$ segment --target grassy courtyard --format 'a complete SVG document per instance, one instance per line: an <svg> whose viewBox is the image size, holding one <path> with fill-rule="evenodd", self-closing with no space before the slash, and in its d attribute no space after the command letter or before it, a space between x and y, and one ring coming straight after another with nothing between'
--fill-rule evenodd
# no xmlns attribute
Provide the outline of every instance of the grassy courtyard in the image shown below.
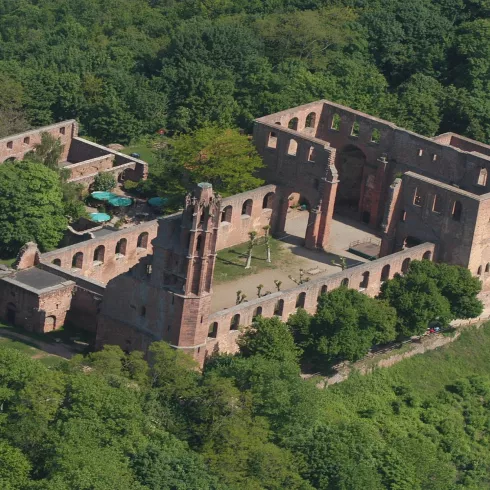
<svg viewBox="0 0 490 490"><path fill-rule="evenodd" d="M265 270L273 270L278 268L287 254L284 252L283 245L279 240L271 239L271 263L266 262L266 245L260 240L258 245L254 246L253 250L251 268L245 269L248 252L248 244L245 243L219 251L217 257L214 276L214 282L217 284L235 280L244 277L252 275Z"/></svg>

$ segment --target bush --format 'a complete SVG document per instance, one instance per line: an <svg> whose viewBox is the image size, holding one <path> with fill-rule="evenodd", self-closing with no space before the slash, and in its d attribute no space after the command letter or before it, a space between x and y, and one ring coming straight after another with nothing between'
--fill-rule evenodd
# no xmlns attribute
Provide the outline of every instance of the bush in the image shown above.
<svg viewBox="0 0 490 490"><path fill-rule="evenodd" d="M93 187L92 185L94 191L110 191L116 187L116 181L114 176L110 173L101 173L96 176L94 180Z"/></svg>

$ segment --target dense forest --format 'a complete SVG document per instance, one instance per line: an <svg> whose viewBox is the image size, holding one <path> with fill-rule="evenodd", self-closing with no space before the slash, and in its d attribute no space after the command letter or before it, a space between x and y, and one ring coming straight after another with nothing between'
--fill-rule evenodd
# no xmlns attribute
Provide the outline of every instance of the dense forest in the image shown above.
<svg viewBox="0 0 490 490"><path fill-rule="evenodd" d="M356 376L325 391L299 377L297 349L284 326L277 329L281 334L242 344L241 355L216 357L201 374L190 357L160 341L151 346L152 364L148 365L137 351L128 355L116 347L107 346L104 350L47 368L40 362L12 349L0 349L0 487L5 490L196 490L322 489L329 490L432 490L481 489L490 487L490 374L488 356L490 345L490 326L465 333L450 347L402 362L389 370L380 370L369 376Z"/></svg>
<svg viewBox="0 0 490 490"><path fill-rule="evenodd" d="M490 143L490 102L487 95L490 81L490 3L483 0L167 0L0 0L0 135L69 118L79 119L83 133L103 143L125 143L164 128L170 133L190 131L210 122L226 127L250 129L253 118L323 97L393 121L404 127L428 135L450 130Z"/></svg>
<svg viewBox="0 0 490 490"><path fill-rule="evenodd" d="M490 485L490 370L488 362L490 326L464 333L447 355L434 353L409 361L414 366L403 379L385 371L363 378L356 375L341 385L325 389L323 377L303 378L304 362L321 369L343 360L355 360L364 356L374 344L425 331L431 321L446 322L455 316L479 315L482 305L476 297L481 285L467 269L426 261L414 262L406 275L389 280L377 299L343 287L322 295L314 316L301 309L285 323L278 318L256 317L251 328L242 331L237 355L213 354L200 371L192 357L162 341L151 344L146 360L141 352L124 353L119 346L107 346L101 351L46 365L8 347L0 347L0 488L7 490L314 490L361 489L418 490L479 489Z"/></svg>

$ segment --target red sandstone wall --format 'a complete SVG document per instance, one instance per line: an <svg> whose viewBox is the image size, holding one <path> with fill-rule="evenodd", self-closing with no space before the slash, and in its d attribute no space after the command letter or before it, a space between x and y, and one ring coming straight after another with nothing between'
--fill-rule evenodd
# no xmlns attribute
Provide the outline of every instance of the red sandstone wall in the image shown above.
<svg viewBox="0 0 490 490"><path fill-rule="evenodd" d="M329 101L319 101L257 119L254 135L260 154L266 137L261 134L277 128L277 133L284 132L308 137L312 133L309 129L301 133L304 127L307 114L313 111L317 114L317 125L315 134L318 139L329 143L331 147L340 151L348 145L354 145L364 153L367 161L373 163L382 155L386 155L390 164L392 178L397 171L412 170L437 179L442 179L447 182L455 182L466 189L479 194L490 191L488 185L483 188L477 184L480 168L487 168L490 172L490 158L465 151L448 145L446 140L437 138L431 139L400 128L394 124ZM288 121L294 117L298 117L298 131L287 130ZM338 115L341 120L339 130L332 128L333 115ZM374 128L378 130L381 136L379 143L371 142ZM359 136L352 135L352 129L355 122L359 124ZM393 179L389 177L383 188L383 193ZM458 140L458 145L470 150L473 146L466 146ZM279 148L280 153L284 153L287 147ZM281 127L274 124L281 121ZM480 153L484 153L478 145Z"/></svg>
<svg viewBox="0 0 490 490"><path fill-rule="evenodd" d="M273 211L276 207L278 199L276 195L276 186L272 185L268 185L223 199L221 207L222 212L228 206L232 206L231 221L227 221L221 220L218 233L217 250L219 250L245 242L249 240L248 233L255 230L260 236L264 234L263 227L271 224L271 219ZM274 201L273 208L263 208L263 203L264 197L270 193L274 193ZM253 202L251 216L242 214L242 207L245 201L251 199Z"/></svg>
<svg viewBox="0 0 490 490"><path fill-rule="evenodd" d="M216 338L208 338L206 345L207 356L217 349L221 352L232 352L236 351L235 341L238 334L237 331L230 330L231 321L236 314L240 315L240 324L246 326L251 325L253 317L257 314L257 308L261 307L263 317L273 317L276 303L280 300L284 301L283 313L281 317L284 321L297 310L296 302L300 293L306 293L304 309L313 314L316 310L318 296L322 293L322 288L326 286L328 291L339 287L344 279L348 279L350 287L361 290L372 297L378 294L381 284L381 273L384 267L388 265L390 279L396 273L401 273L404 261L421 260L425 254L430 254L430 258L434 256L435 245L431 243L426 243L368 263L364 263L324 278L313 280L294 288L269 295L246 302L228 309L217 312L208 317L208 326L215 322L219 323ZM359 289L365 272L369 272L369 282L367 289Z"/></svg>
<svg viewBox="0 0 490 490"><path fill-rule="evenodd" d="M61 267L86 277L98 280L105 283L114 277L127 271L143 257L152 253L151 241L156 237L157 229L157 220L119 230L100 238L95 238L67 247L43 254L40 259L44 262L51 263L57 259L61 261ZM116 256L115 250L118 240L127 239L126 254L122 256ZM105 247L104 262L100 263L94 261L94 250L101 245ZM72 258L78 252L83 252L83 264L81 269L72 268ZM138 235L148 232L148 245L146 249L137 248Z"/></svg>
<svg viewBox="0 0 490 490"><path fill-rule="evenodd" d="M107 170L112 168L114 163L114 155L104 155L92 159L77 163L72 164L65 167L66 169L70 170L71 174L69 180L71 181L84 176L95 174L95 175L102 171Z"/></svg>
<svg viewBox="0 0 490 490"><path fill-rule="evenodd" d="M45 333L54 329L58 329L64 325L66 319L67 313L70 308L75 285L71 285L71 286L41 295L39 299L39 307L41 311L41 314L44 314L44 322L42 326L42 330L35 329L35 331L40 331ZM46 319L51 316L55 319L54 328L52 328L52 323Z"/></svg>
<svg viewBox="0 0 490 490"><path fill-rule="evenodd" d="M479 206L479 197L451 186L445 185L413 173L407 173L402 177L401 202L400 207L405 213L405 221L401 220L401 212L396 216L397 222L395 242L393 252L401 249L407 236L415 237L422 242L429 241L437 244L437 261L468 267L473 243L473 238ZM453 219L452 210L456 202L460 202L462 206L462 212L459 222ZM436 194L440 200L441 206L441 212L434 212L433 207ZM416 190L422 199L422 205L418 206L413 203Z"/></svg>
<svg viewBox="0 0 490 490"><path fill-rule="evenodd" d="M73 120L68 120L59 123L29 131L19 134L0 139L0 162L13 158L19 160L23 159L25 153L33 150L36 144L41 143L41 132L48 132L61 141L64 146L64 151L61 160L66 160L70 149L72 138L78 136L78 124Z"/></svg>
<svg viewBox="0 0 490 490"><path fill-rule="evenodd" d="M46 318L50 316L55 317L55 329L59 328L64 324L67 312L69 308L72 297L72 292L75 286L75 283L69 283L62 287L54 288L48 292L39 294L28 289L4 281L0 281L0 317L4 323L8 321L7 313L9 304L15 305L15 325L24 328L29 331L43 333L47 331L47 323Z"/></svg>

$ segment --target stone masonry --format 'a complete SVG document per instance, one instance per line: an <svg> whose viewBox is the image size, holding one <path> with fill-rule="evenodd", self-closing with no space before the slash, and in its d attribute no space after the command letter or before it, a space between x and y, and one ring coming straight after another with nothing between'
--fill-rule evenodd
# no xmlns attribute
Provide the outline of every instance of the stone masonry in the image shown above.
<svg viewBox="0 0 490 490"><path fill-rule="evenodd" d="M374 297L384 281L407 270L411 260L437 260L466 267L482 280L485 290L490 284L490 196L487 179L490 163L490 146L451 133L429 138L399 128L394 124L328 101L323 100L257 119L254 128L254 142L265 163L262 173L266 186L223 199L215 194L210 184L202 183L187 198L182 212L120 231L103 228L86 241L41 255L29 252L33 264L25 270L41 270L59 278L60 283L49 287L72 289L72 299L65 313L73 318L88 311L83 318L89 329L96 330L96 345L116 344L127 350L146 350L151 342L162 339L191 354L201 363L214 352L235 352L239 325L248 326L256 315L278 316L284 320L300 306L313 313L320 294L344 284ZM366 223L382 235L380 258L295 287L210 313L214 267L217 251L247 241L249 231L263 232L263 226L270 225L275 234L284 233L287 213L293 195L309 209L304 245L311 249L327 249L334 211ZM86 143L74 135L70 147L78 150L80 162L87 162L93 173L98 165L127 164L116 151ZM50 282L47 277L14 277L20 273L3 272L0 278L0 298L10 294L3 284L11 288L24 282L24 290ZM34 302L28 307L43 312L44 323L36 329L46 331L52 324L52 306L43 308ZM0 317L12 317L8 304L0 302ZM130 165L127 171L136 172Z"/></svg>

